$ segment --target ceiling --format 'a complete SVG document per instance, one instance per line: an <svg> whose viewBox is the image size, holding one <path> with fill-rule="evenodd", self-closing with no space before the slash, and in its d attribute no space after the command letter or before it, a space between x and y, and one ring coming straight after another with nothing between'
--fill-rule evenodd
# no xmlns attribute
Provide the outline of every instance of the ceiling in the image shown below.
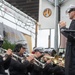
<svg viewBox="0 0 75 75"><path fill-rule="evenodd" d="M20 10L30 16L37 21L38 21L39 9L39 0L4 0L6 1Z"/></svg>

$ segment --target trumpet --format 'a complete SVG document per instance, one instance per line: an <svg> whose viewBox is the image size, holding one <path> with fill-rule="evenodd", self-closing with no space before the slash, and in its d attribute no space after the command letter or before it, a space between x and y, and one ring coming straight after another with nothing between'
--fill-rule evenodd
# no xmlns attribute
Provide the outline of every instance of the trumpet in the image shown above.
<svg viewBox="0 0 75 75"><path fill-rule="evenodd" d="M36 58L33 59L35 60L34 64L36 64L36 65L41 67L42 68L46 67L45 66L45 64L44 64L36 59Z"/></svg>
<svg viewBox="0 0 75 75"><path fill-rule="evenodd" d="M6 51L8 50L1 48L0 47L1 52L0 50L0 55L3 57L4 56ZM12 52L12 56L15 58L23 60L23 57L21 57L13 53Z"/></svg>
<svg viewBox="0 0 75 75"><path fill-rule="evenodd" d="M35 61L33 63L38 66L42 68L46 67L45 66L45 64L41 62L37 59L36 60L35 56L33 60ZM34 54L30 54L26 53L27 54L22 54L26 57L27 57L31 55L32 55Z"/></svg>

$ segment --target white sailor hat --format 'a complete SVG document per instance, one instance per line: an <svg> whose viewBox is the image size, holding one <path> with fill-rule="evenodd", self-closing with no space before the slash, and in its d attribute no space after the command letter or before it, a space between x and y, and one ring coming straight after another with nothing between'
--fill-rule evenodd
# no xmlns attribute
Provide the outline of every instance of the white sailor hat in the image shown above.
<svg viewBox="0 0 75 75"><path fill-rule="evenodd" d="M70 11L75 11L75 5L70 5L66 11L68 13L72 12Z"/></svg>
<svg viewBox="0 0 75 75"><path fill-rule="evenodd" d="M35 48L34 48L33 52L37 52L38 51L42 53L44 52L44 48L42 47L37 47Z"/></svg>

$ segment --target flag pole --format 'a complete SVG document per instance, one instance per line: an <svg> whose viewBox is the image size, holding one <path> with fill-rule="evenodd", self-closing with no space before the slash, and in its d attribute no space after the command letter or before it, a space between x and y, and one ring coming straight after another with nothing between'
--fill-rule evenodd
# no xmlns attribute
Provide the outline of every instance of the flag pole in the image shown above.
<svg viewBox="0 0 75 75"><path fill-rule="evenodd" d="M58 18L59 14L58 16L59 11L58 13L59 1L57 0L55 0L55 33L54 44L54 48L58 53Z"/></svg>

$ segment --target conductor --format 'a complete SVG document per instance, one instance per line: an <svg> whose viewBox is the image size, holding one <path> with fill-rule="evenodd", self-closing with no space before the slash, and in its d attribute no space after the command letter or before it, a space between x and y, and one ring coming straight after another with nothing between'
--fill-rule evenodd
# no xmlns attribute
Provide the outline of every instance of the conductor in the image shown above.
<svg viewBox="0 0 75 75"><path fill-rule="evenodd" d="M67 12L69 15L69 19L71 19L72 20L70 24L69 28L66 28L66 22L62 21L59 23L61 31L61 32L67 39L66 51L65 60L65 75L75 75L75 40L74 36L75 38L75 33L69 32L68 33L63 31L62 30L62 29L69 30L75 30L75 5L71 5L68 9Z"/></svg>

